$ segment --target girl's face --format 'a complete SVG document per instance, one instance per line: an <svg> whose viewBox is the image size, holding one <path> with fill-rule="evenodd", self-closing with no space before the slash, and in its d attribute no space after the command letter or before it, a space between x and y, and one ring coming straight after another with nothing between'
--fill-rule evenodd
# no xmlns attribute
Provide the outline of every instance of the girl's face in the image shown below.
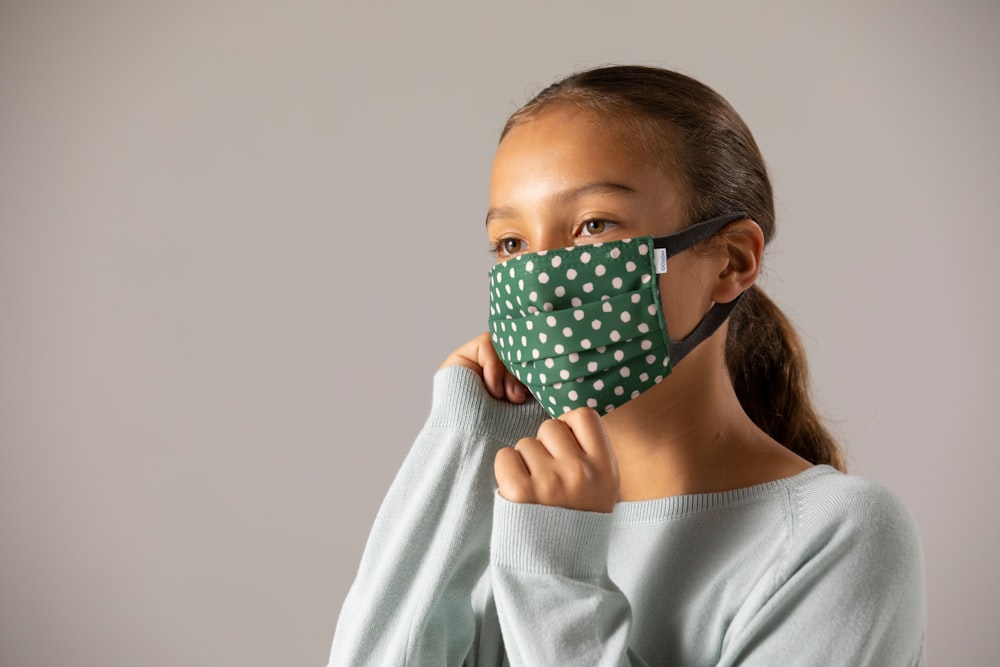
<svg viewBox="0 0 1000 667"><path fill-rule="evenodd" d="M681 186L620 131L609 128L607 121L592 112L565 105L545 112L538 118L514 127L501 142L494 160L491 177L487 231L498 262L522 253L641 236L662 236L679 230L684 224ZM672 338L679 339L691 331L711 306L710 285L717 263L709 265L707 253L688 251L671 258L669 272L659 277L665 317Z"/></svg>

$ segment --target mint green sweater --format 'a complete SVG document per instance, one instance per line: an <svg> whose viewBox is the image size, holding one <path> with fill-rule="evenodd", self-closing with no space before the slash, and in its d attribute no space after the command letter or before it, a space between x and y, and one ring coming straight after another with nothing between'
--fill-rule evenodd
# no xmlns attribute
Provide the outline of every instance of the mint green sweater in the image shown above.
<svg viewBox="0 0 1000 667"><path fill-rule="evenodd" d="M921 551L916 529L906 509L890 493L871 482L819 465L791 478L728 492L619 503L611 515L508 502L497 495L491 467L496 450L534 433L545 416L535 403L518 406L490 398L474 371L455 366L436 373L431 413L379 511L355 581L343 605L333 642L329 665L542 665L670 665L688 667L707 665L874 665L923 665L925 614Z"/></svg>

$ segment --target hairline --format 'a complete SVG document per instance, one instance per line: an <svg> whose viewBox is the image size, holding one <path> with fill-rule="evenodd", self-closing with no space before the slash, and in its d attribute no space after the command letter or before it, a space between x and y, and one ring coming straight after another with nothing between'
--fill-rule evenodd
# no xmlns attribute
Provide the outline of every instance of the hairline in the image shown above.
<svg viewBox="0 0 1000 667"><path fill-rule="evenodd" d="M617 137L626 142L652 166L660 170L662 174L676 182L682 196L685 226L695 223L695 200L689 174L685 168L687 161L684 154L687 149L676 128L669 122L652 118L634 105L624 101L612 100L578 90L559 92L541 101L530 102L510 116L501 133L500 143L514 127L537 120L546 114L568 107L579 109L592 114L607 122L607 126Z"/></svg>

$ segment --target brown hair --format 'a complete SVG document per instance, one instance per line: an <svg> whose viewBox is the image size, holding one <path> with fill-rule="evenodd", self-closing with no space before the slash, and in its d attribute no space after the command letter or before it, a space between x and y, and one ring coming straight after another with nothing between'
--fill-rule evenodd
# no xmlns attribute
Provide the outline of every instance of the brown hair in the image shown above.
<svg viewBox="0 0 1000 667"><path fill-rule="evenodd" d="M748 127L724 98L701 82L669 70L640 66L613 66L581 71L547 87L509 118L500 139L515 126L529 121L557 105L572 104L605 116L620 129L630 132L667 171L679 178L687 199L687 224L742 210L761 227L766 244L775 234L773 195L764 160ZM815 411L808 394L808 377L804 351L792 324L758 286L751 287L730 317L725 360L741 405L757 426L809 462L845 469L843 454Z"/></svg>

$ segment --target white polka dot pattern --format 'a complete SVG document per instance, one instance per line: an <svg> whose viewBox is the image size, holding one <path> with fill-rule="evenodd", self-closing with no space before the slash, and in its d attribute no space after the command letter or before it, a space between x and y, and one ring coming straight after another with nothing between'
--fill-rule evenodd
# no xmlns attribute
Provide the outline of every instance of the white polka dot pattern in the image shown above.
<svg viewBox="0 0 1000 667"><path fill-rule="evenodd" d="M490 273L490 332L495 349L506 367L522 382L553 417L581 406L591 406L603 415L652 387L670 373L669 340L660 305L652 249L653 238L644 237L520 255L495 266Z"/></svg>

